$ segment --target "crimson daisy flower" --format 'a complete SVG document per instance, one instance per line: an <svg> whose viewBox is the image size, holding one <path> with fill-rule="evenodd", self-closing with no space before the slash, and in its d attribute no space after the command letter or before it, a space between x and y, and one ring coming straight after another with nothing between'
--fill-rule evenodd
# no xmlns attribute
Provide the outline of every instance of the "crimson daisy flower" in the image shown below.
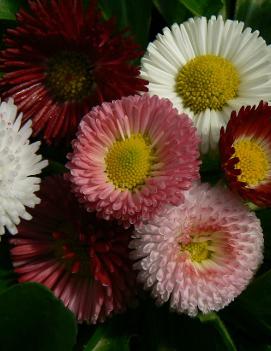
<svg viewBox="0 0 271 351"><path fill-rule="evenodd" d="M41 185L39 196L42 202L30 211L33 217L31 221L23 221L18 228L18 235L10 240L12 244L11 254L15 270L18 274L18 278L20 282L32 281L40 283L51 289L57 297L61 299L66 306L74 312L78 320L93 323L100 322L113 313L122 311L131 300L134 295L135 280L129 257L129 251L128 247L129 235L127 231L111 222L96 219L94 214L89 213L82 209L70 191L69 183L60 176L46 178Z"/></svg>
<svg viewBox="0 0 271 351"><path fill-rule="evenodd" d="M251 201L259 206L271 206L271 112L271 107L266 103L262 102L257 106L252 106L242 107L238 113L233 112L226 128L221 128L220 139L220 144L221 164L230 188L245 199Z"/></svg>
<svg viewBox="0 0 271 351"><path fill-rule="evenodd" d="M18 26L14 29L9 29L5 41L6 47L0 54L0 66L4 74L1 85L4 97L12 96L17 106L24 114L24 122L31 117L33 124L34 136L43 130L45 140L49 143L53 140L73 135L82 116L88 112L92 106L138 92L146 90L145 81L139 78L139 69L132 65L131 61L140 56L139 46L125 33L117 33L112 20L104 21L96 5L96 1L91 1L88 9L84 10L81 0L29 1L30 12L21 8L17 15Z"/></svg>

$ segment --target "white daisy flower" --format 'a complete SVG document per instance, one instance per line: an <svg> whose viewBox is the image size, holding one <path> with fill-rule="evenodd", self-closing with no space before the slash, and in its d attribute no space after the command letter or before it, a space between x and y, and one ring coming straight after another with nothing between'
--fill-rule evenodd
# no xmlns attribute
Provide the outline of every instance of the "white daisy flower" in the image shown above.
<svg viewBox="0 0 271 351"><path fill-rule="evenodd" d="M271 49L259 35L258 31L251 32L251 28L244 29L244 23L230 20L224 21L221 15L217 18L213 16L209 21L205 17L190 19L181 25L173 24L171 28L163 28L163 35L159 34L154 42L149 44L147 51L142 60L141 77L149 81L149 93L170 99L179 111L187 113L194 121L202 140L201 151L206 154L210 149L216 151L221 127L226 125L233 110L239 110L240 106L257 104L261 100L271 100Z"/></svg>
<svg viewBox="0 0 271 351"><path fill-rule="evenodd" d="M29 121L21 127L22 114L17 115L17 107L10 98L7 102L0 103L0 235L4 234L6 227L11 234L17 234L17 229L16 227L19 223L21 218L28 220L32 218L24 206L33 207L40 202L35 193L39 188L40 179L34 175L39 174L44 167L49 163L45 160L41 161L41 156L36 154L40 144L40 141L30 144L28 139L32 133L31 125L32 121Z"/></svg>

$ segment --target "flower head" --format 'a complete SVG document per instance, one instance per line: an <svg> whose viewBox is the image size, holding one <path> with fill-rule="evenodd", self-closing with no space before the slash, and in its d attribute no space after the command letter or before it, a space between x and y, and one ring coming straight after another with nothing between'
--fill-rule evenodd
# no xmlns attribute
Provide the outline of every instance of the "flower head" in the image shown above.
<svg viewBox="0 0 271 351"><path fill-rule="evenodd" d="M159 304L170 300L171 309L193 316L200 311L204 313L220 309L231 302L246 287L262 260L263 238L260 223L253 212L249 211L230 190L217 187L212 189L206 184L194 185L194 187L185 193L186 198L184 203L176 207L170 206L164 207L152 220L137 227L130 246L133 250L132 258L138 261L133 266L139 270L138 279L144 284L145 288L149 288Z"/></svg>
<svg viewBox="0 0 271 351"><path fill-rule="evenodd" d="M74 185L74 189L81 202L85 203L88 210L96 210L100 216L106 219L117 219L126 226L136 223L141 220L149 219L162 204L169 203L180 203L183 198L182 191L190 187L191 183L199 177L198 145L199 141L191 121L185 114L179 115L168 100L144 95L124 98L95 108L83 118L80 124L77 138L73 143L73 153L67 156L70 160L67 166L70 170L71 174L70 178Z"/></svg>
<svg viewBox="0 0 271 351"><path fill-rule="evenodd" d="M29 12L21 8L17 15L18 26L8 31L5 41L7 48L0 53L1 68L4 74L1 84L4 95L13 97L19 109L24 112L24 121L31 118L35 135L42 131L47 142L64 137L68 138L74 135L81 117L97 104L131 94L144 89L145 82L138 77L140 71L129 63L140 55L139 48L127 34L117 33L113 22L103 20L99 11L96 7L96 1L91 1L87 10L83 10L82 0L52 0L50 1L29 1Z"/></svg>
<svg viewBox="0 0 271 351"><path fill-rule="evenodd" d="M155 94L159 96L169 98L178 110L188 114L194 121L202 140L201 151L206 154L209 150L217 150L220 128L226 125L232 110L238 110L241 106L258 103L262 99L267 100L271 98L271 51L257 31L252 33L250 28L243 29L245 23L228 20L224 21L221 16L213 17L208 20L204 17L191 19L180 25L175 24L170 28L165 28L162 35L158 35L156 40L148 46L147 51L142 60L142 77L150 82L148 86L150 94Z"/></svg>
<svg viewBox="0 0 271 351"><path fill-rule="evenodd" d="M271 206L271 111L271 107L266 103L261 102L258 106L249 107L242 107L238 113L233 112L226 128L221 129L220 145L221 165L227 179L229 187L240 195L245 199L253 202L259 206Z"/></svg>
<svg viewBox="0 0 271 351"><path fill-rule="evenodd" d="M57 297L61 299L66 306L74 312L78 320L93 323L100 322L113 313L122 311L131 300L134 295L135 279L128 256L128 246L129 234L122 228L112 223L96 219L94 215L88 213L80 207L70 190L69 183L60 176L47 178L42 184L40 192L41 202L32 212L33 218L30 222L23 221L18 229L19 233L11 242L13 246L11 252L14 267L19 277L20 282L32 281L40 283L51 289Z"/></svg>
<svg viewBox="0 0 271 351"><path fill-rule="evenodd" d="M41 142L30 143L29 138L32 132L31 125L31 121L29 121L21 128L22 113L17 116L17 108L14 104L12 98L7 101L0 104L0 195L0 235L4 234L6 227L11 234L16 234L17 230L16 226L20 223L20 218L27 220L31 219L31 216L25 207L33 207L40 202L38 196L34 193L39 190L39 186L40 180L37 176L47 164L46 160L41 161L41 156L36 154Z"/></svg>

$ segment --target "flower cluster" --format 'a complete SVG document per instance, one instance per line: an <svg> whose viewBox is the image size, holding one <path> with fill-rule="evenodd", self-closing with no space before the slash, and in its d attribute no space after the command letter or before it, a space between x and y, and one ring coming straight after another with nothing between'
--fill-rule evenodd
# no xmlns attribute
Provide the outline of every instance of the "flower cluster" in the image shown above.
<svg viewBox="0 0 271 351"><path fill-rule="evenodd" d="M20 9L17 15L17 27L8 30L0 57L0 66L3 71L0 86L3 101L0 106L0 234L18 234L10 238L11 258L19 282L33 281L47 286L76 316L79 322L97 323L133 304L140 287L146 288L160 305L168 300L172 310L192 316L219 310L227 305L247 287L263 260L263 233L260 221L251 209L250 202L259 207L271 207L271 107L267 104L271 97L271 51L257 31L253 32L241 22L225 20L221 17L197 18L164 29L148 47L141 61L141 71L132 61L141 55L140 49L127 32L117 32L113 20L104 20L94 0L84 11L83 2L74 0L44 1L32 0L27 9ZM37 176L48 163L36 154L40 141L30 142L30 138L41 138L45 159L49 144L64 141L65 175L56 175L50 169L42 180ZM201 181L200 165L206 161L206 155L218 160L225 177L215 187Z"/></svg>

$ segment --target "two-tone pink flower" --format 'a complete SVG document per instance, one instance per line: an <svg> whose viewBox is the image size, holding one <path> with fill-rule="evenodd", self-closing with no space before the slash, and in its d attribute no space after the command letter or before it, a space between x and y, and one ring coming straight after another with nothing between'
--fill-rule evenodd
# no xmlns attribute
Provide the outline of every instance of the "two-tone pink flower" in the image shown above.
<svg viewBox="0 0 271 351"><path fill-rule="evenodd" d="M178 206L166 206L157 213L152 220L137 226L130 247L134 250L131 256L136 262L133 267L139 271L138 278L145 288L150 290L157 302L161 304L169 300L172 309L193 316L200 312L207 313L215 310L219 310L228 304L245 289L262 260L263 238L260 222L256 217L254 213L249 211L231 191L220 187L211 188L206 184L194 185L194 187L185 193L185 202Z"/></svg>
<svg viewBox="0 0 271 351"><path fill-rule="evenodd" d="M97 211L98 215L108 220L114 218L126 226L150 219L161 206L168 203L177 204L183 201L183 191L189 188L194 181L199 178L199 153L198 149L199 139L196 134L196 130L191 121L186 115L178 113L172 106L169 100L144 95L124 98L110 103L105 103L93 109L83 119L80 124L77 138L73 143L73 153L67 156L70 160L68 166L74 190L80 201L84 203L88 211Z"/></svg>

